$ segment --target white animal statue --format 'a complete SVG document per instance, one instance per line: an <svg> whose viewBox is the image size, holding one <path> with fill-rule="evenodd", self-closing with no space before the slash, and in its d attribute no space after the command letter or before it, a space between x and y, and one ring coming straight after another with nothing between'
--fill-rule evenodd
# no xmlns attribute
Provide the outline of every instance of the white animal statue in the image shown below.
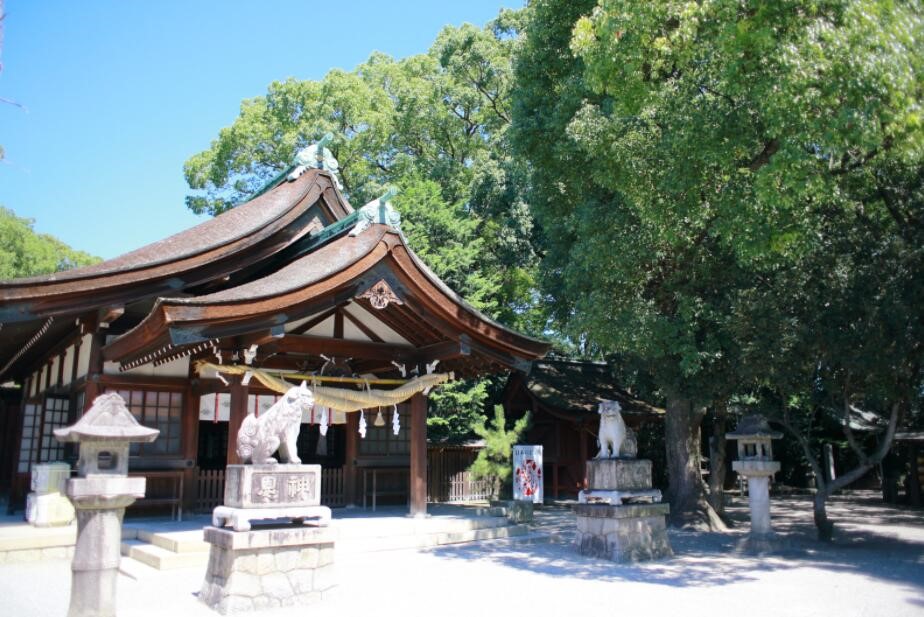
<svg viewBox="0 0 924 617"><path fill-rule="evenodd" d="M621 446L626 437L626 425L620 413L621 407L617 401L603 401L599 404L598 411L600 417L599 436L600 450L595 459L615 458L619 456Z"/></svg>
<svg viewBox="0 0 924 617"><path fill-rule="evenodd" d="M303 410L310 410L314 402L312 393L303 380L301 386L290 388L282 398L261 415L249 414L242 423L237 436L237 454L244 463L251 462L255 464L276 464L277 460L271 456L278 449L283 462L298 464L302 462L297 454L297 439L300 429Z"/></svg>

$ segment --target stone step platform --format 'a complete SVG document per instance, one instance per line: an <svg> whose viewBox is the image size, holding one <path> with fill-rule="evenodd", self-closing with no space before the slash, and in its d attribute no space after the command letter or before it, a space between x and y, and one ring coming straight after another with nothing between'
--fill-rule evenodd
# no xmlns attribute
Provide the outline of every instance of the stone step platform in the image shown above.
<svg viewBox="0 0 924 617"><path fill-rule="evenodd" d="M139 540L124 540L121 545L121 555L129 559L123 559L123 563L129 562L133 560L159 570L168 570L199 566L208 562L208 551L198 551L176 552Z"/></svg>
<svg viewBox="0 0 924 617"><path fill-rule="evenodd" d="M338 532L337 552L358 553L425 548L462 543L519 538L530 534L528 526L510 524L503 512L489 516L479 513L477 508L465 508L463 516L451 516L437 515L419 519L410 518L403 515L381 516L381 507L377 517L357 510L336 510L331 526ZM152 568L166 570L194 567L205 567L208 561L209 546L203 539L202 526L178 531L170 531L171 523L152 523L146 526L142 523L133 522L123 530L122 555ZM437 513L443 509L436 507Z"/></svg>

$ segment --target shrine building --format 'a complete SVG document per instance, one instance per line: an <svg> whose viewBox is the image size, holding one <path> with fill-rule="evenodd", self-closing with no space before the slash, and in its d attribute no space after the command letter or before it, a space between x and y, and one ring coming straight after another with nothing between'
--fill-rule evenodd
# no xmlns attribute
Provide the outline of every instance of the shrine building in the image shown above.
<svg viewBox="0 0 924 617"><path fill-rule="evenodd" d="M246 414L266 411L280 395L279 383L307 385L325 395L304 420L297 448L302 461L324 466L322 497L330 505L361 504L370 497L407 503L413 515L426 511L426 393L448 379L511 371L528 372L533 361L544 356L550 345L510 330L480 313L447 287L408 247L388 195L355 210L339 191L335 165L326 149L315 147L250 200L190 229L121 256L90 266L45 276L0 282L0 382L20 385L20 401L7 390L3 396L0 444L9 459L0 463L0 492L7 488L14 504L28 491L30 471L36 463L70 460L76 455L53 438L53 430L74 423L100 393L118 391L141 424L161 430L154 443L133 446L130 468L148 477L149 504L203 510L220 503L224 465L236 462L236 432Z"/></svg>

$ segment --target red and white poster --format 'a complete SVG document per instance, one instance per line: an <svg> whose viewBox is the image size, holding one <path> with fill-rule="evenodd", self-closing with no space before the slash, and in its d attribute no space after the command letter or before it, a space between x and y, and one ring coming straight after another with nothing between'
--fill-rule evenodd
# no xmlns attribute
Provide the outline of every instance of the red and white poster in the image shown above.
<svg viewBox="0 0 924 617"><path fill-rule="evenodd" d="M543 496L542 446L530 445L514 445L513 450L513 491L515 500L524 500L542 504Z"/></svg>

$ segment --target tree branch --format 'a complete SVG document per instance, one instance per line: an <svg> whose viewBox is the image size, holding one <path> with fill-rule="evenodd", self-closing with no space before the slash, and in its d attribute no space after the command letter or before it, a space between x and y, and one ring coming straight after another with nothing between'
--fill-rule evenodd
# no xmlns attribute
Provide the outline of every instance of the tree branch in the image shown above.
<svg viewBox="0 0 924 617"><path fill-rule="evenodd" d="M866 464L868 460L867 454L859 445L856 441L852 428L850 426L849 382L849 372L842 385L843 407L843 425L842 430L851 448L858 456L861 465Z"/></svg>
<svg viewBox="0 0 924 617"><path fill-rule="evenodd" d="M890 449L898 423L900 404L897 402L892 405L890 415L889 424L885 435L875 452L871 457L867 457L865 462L845 474L841 475L830 484L829 491L833 492L850 484L860 478L875 465L883 459Z"/></svg>
<svg viewBox="0 0 924 617"><path fill-rule="evenodd" d="M818 491L826 491L827 487L825 482L823 470L806 438L802 434L790 421L788 411L784 409L781 416L773 420L779 424L791 435L795 438L797 442L802 448L804 457L811 468L816 480L816 484Z"/></svg>

